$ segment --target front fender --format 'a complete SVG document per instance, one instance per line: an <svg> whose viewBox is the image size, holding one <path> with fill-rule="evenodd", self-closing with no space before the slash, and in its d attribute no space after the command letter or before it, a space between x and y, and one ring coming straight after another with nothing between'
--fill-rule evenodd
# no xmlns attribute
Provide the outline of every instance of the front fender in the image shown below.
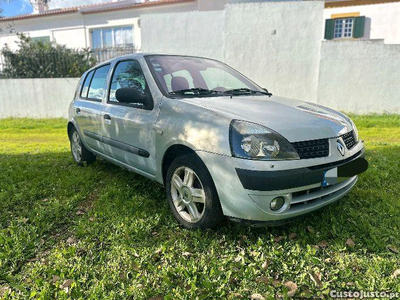
<svg viewBox="0 0 400 300"><path fill-rule="evenodd" d="M160 115L155 125L157 134L156 143L157 154L156 158L158 168L157 177L161 178L162 162L165 153L172 145L182 145L186 146L194 151L204 151L227 156L231 156L231 152L229 142L229 128L231 119L219 114L201 107L175 99L164 98L160 110Z"/></svg>

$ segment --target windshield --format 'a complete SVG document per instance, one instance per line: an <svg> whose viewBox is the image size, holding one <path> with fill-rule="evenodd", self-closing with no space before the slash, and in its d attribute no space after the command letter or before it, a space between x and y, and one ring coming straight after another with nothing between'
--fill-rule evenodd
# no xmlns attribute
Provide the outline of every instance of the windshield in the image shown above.
<svg viewBox="0 0 400 300"><path fill-rule="evenodd" d="M233 95L268 95L270 94L233 69L220 62L208 59L192 57L158 55L156 56L147 56L146 60L157 83L164 95L176 97L205 97Z"/></svg>

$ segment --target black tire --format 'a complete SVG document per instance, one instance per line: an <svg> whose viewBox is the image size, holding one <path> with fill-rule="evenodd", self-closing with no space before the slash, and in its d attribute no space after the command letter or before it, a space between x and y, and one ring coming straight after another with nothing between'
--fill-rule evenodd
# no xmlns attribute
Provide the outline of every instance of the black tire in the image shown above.
<svg viewBox="0 0 400 300"><path fill-rule="evenodd" d="M185 228L193 230L199 228L203 229L210 228L214 228L224 220L224 217L217 192L212 178L207 168L200 158L194 153L177 157L170 166L167 172L166 179L166 189L167 197L171 211L180 224L184 226ZM204 204L201 204L204 210L204 212L199 220L194 222L189 222L182 217L175 206L171 191L172 183L172 178L176 171L184 167L189 168L194 171L196 176L199 180L205 195L205 199Z"/></svg>
<svg viewBox="0 0 400 300"><path fill-rule="evenodd" d="M70 136L69 135L70 143L71 153L74 160L79 166L84 166L85 164L89 165L96 161L96 156L86 148L83 144L79 134L75 127L71 129ZM79 137L79 141L78 143L80 146L80 155L74 154L74 137L75 133Z"/></svg>

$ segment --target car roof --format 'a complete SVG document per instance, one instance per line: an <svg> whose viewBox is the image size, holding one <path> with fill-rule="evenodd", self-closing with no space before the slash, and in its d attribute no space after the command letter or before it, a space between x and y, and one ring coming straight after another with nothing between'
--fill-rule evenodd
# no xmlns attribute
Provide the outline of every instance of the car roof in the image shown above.
<svg viewBox="0 0 400 300"><path fill-rule="evenodd" d="M130 58L135 59L144 57L147 55L153 55L155 54L145 53L131 53L133 54L128 54L116 57L100 63L89 69L88 69L86 73L91 71L104 65L105 65L115 62L113 61L118 61L122 59L128 59Z"/></svg>
<svg viewBox="0 0 400 300"><path fill-rule="evenodd" d="M134 59L143 58L147 56L175 56L188 57L199 58L215 60L211 58L209 58L196 56L177 54L156 53L131 53L133 54L128 54L116 57L106 61L102 62L87 70L85 73L86 74L91 71L102 66L113 63L115 61L130 59Z"/></svg>

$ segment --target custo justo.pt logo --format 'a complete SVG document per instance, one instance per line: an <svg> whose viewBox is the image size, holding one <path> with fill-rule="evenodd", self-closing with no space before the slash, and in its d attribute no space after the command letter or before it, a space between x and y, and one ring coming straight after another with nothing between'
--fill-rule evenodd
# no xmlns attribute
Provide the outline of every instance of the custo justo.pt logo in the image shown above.
<svg viewBox="0 0 400 300"><path fill-rule="evenodd" d="M341 291L331 290L329 294L331 298L339 298L344 299L348 298L357 299L367 299L371 298L375 299L379 298L390 299L397 299L400 297L400 293L398 292L376 291L362 291L364 290L356 291Z"/></svg>

